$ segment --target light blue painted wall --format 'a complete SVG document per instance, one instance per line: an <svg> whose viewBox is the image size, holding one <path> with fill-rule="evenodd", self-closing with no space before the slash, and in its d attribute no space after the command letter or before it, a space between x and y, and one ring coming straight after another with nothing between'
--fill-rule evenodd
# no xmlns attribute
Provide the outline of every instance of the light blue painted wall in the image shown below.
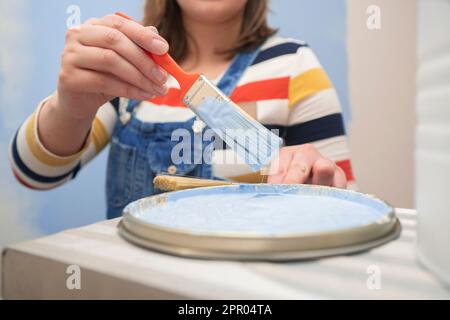
<svg viewBox="0 0 450 320"><path fill-rule="evenodd" d="M348 74L347 52L346 48L347 42L347 9L346 0L271 0L271 7L272 9L271 20L272 25L279 27L281 35L295 38L306 41L316 53L337 89L343 108L344 116L347 121L350 120L350 111L349 106L347 72Z"/></svg>
<svg viewBox="0 0 450 320"><path fill-rule="evenodd" d="M78 175L78 179L56 190L43 193L28 190L19 186L12 176L6 161L7 156L5 148L15 129L34 108L40 100L51 93L54 89L59 66L59 57L63 47L67 16L66 10L69 5L77 5L81 8L82 20L120 10L124 11L135 17L140 17L142 4L141 0L118 0L114 1L86 0L73 1L49 0L32 1L28 0L0 0L0 18L4 19L7 12L9 20L17 23L1 23L0 38L3 47L0 58L2 63L7 62L8 66L3 65L0 75L0 105L0 148L2 146L0 172L3 199L7 198L27 204L16 203L15 219L20 223L29 224L40 233L49 233L94 222L105 218L104 187L107 151L103 153ZM346 1L314 0L273 0L271 22L280 29L281 34L307 41L315 51L330 75L338 90L345 109L345 115L348 119L346 39ZM2 225L0 232L14 232L6 225ZM0 204L0 209L6 207Z"/></svg>

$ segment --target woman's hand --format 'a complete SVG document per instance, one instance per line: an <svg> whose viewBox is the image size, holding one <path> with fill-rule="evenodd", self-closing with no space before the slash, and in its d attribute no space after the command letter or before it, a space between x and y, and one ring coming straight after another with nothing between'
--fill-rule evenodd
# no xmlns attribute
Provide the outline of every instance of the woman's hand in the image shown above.
<svg viewBox="0 0 450 320"><path fill-rule="evenodd" d="M167 90L165 84L168 75L146 55L141 48L158 55L162 55L168 51L168 43L159 36L155 28L151 27L144 27L138 23L123 18L116 15L111 15L100 19L91 19L78 28L71 29L67 32L66 45L63 52L57 92L47 101L39 113L38 124L38 133L43 144L50 151L61 156L67 156L78 152L84 143L98 109L104 104L115 97L123 97L140 100L145 100L157 95L164 95Z"/></svg>
<svg viewBox="0 0 450 320"><path fill-rule="evenodd" d="M167 90L165 84L168 75L146 55L142 48L159 55L165 54L169 48L167 42L159 35L154 27L145 27L136 22L125 19L116 15L110 15L100 19L91 19L79 27L67 30L66 41L58 81L58 89L56 95L52 96L53 104L65 110L66 116L71 116L78 119L93 118L98 108L108 101L115 97L123 97L142 100L148 99L157 95L164 95Z"/></svg>
<svg viewBox="0 0 450 320"><path fill-rule="evenodd" d="M344 171L332 161L322 156L313 145L305 144L305 145L285 147L281 148L279 156L273 161L268 179L268 183L301 184L310 184L346 188L347 184L347 180Z"/></svg>

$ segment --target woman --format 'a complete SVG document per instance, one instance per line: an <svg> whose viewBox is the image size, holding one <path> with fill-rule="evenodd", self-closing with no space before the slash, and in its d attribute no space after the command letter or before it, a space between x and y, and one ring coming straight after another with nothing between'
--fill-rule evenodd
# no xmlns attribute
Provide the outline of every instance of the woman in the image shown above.
<svg viewBox="0 0 450 320"><path fill-rule="evenodd" d="M253 0L147 0L145 8L144 26L115 15L89 20L80 27L68 30L56 92L41 103L36 110L19 129L11 144L10 158L15 176L26 186L43 190L56 187L74 178L79 170L111 141L107 178L108 218L120 216L123 206L134 200L157 192L151 184L155 175L164 173L233 179L239 181L261 181L261 176L253 174L244 163L229 163L234 157L231 150L213 150L213 164L173 164L170 151L177 142L171 140L171 133L178 128L185 128L195 135L198 130L194 114L182 104L178 84L144 54L143 48L155 54L163 54L168 51L186 71L202 73L212 80L248 113L270 129L278 129L285 142L268 178L268 183L310 183L344 188L352 177L340 106L335 90L311 49L305 43L276 36L274 30L267 26L267 1Z"/></svg>

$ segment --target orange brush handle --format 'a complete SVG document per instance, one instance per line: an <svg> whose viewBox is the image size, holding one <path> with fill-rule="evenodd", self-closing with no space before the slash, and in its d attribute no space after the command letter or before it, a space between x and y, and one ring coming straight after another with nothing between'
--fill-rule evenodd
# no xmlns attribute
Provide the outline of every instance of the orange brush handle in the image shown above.
<svg viewBox="0 0 450 320"><path fill-rule="evenodd" d="M182 93L183 97L191 87L195 81L197 81L200 75L198 74L194 74L186 73L174 60L171 56L167 53L163 55L157 55L150 52L144 49L143 49L148 56L157 64L160 66L177 80L180 86ZM131 18L120 12L118 12L115 14L129 20L133 20Z"/></svg>

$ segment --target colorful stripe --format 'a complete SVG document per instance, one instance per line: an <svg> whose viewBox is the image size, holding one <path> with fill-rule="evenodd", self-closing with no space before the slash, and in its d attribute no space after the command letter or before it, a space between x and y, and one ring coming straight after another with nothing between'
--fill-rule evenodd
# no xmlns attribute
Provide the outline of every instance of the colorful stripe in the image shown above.
<svg viewBox="0 0 450 320"><path fill-rule="evenodd" d="M304 122L313 120L333 114L339 113L341 112L340 103L335 90L331 89L327 89L319 92L312 96L303 100L298 104L288 109L289 113L287 124L289 126Z"/></svg>
<svg viewBox="0 0 450 320"><path fill-rule="evenodd" d="M351 162L350 160L343 160L345 161L340 161L336 162L336 165L340 167L344 172L346 176L348 182L350 182L355 181L355 180L352 169Z"/></svg>
<svg viewBox="0 0 450 320"><path fill-rule="evenodd" d="M36 159L45 164L49 166L54 166L56 167L61 166L65 166L71 164L75 160L80 157L81 152L69 157L59 157L55 155L50 154L46 149L41 146L38 139L35 139L38 135L36 127L36 111L26 122L26 140L29 149Z"/></svg>
<svg viewBox="0 0 450 320"><path fill-rule="evenodd" d="M258 81L253 82L240 86L236 87L230 98L236 103L252 102L256 101L278 99L288 99L288 89L290 78L288 77L282 78ZM148 102L158 105L172 107L186 107L182 102L181 97L181 93L180 89L170 88L166 96L153 98Z"/></svg>
<svg viewBox="0 0 450 320"><path fill-rule="evenodd" d="M74 169L62 175L58 176L46 176L38 174L29 168L22 160L18 152L17 147L17 133L16 133L12 142L12 157L15 164L22 173L30 179L36 181L40 183L56 183L67 178L69 176L73 174L78 169Z"/></svg>
<svg viewBox="0 0 450 320"><path fill-rule="evenodd" d="M42 190L47 190L46 188L40 189L36 187L35 186L28 183L23 179L19 176L18 172L16 172L13 168L13 174L17 181L24 186L30 189L35 190L39 190L44 191Z"/></svg>
<svg viewBox="0 0 450 320"><path fill-rule="evenodd" d="M345 132L342 114L333 114L321 118L291 126L286 129L286 135L285 142L287 146L299 145L330 138L345 135Z"/></svg>
<svg viewBox="0 0 450 320"><path fill-rule="evenodd" d="M326 73L322 68L314 68L291 79L289 86L289 106L291 107L297 104L301 101L308 97L313 95L323 90L329 89L333 87L333 86Z"/></svg>
<svg viewBox="0 0 450 320"><path fill-rule="evenodd" d="M293 54L297 53L298 49L301 47L307 47L308 45L304 43L288 42L287 43L283 43L266 49L261 51L255 60L252 65L254 65L285 55Z"/></svg>
<svg viewBox="0 0 450 320"><path fill-rule="evenodd" d="M250 102L262 100L283 99L287 99L288 95L289 77L284 77L286 78L281 78L259 81L240 86L236 88L230 98L236 103L246 102Z"/></svg>
<svg viewBox="0 0 450 320"><path fill-rule="evenodd" d="M110 101L110 102L116 112L117 113L118 113L120 105L120 99L121 98L117 97Z"/></svg>
<svg viewBox="0 0 450 320"><path fill-rule="evenodd" d="M90 138L93 142L95 144L96 152L99 153L108 143L110 138L109 134L107 130L99 118L96 117L94 120L93 126L91 131Z"/></svg>

